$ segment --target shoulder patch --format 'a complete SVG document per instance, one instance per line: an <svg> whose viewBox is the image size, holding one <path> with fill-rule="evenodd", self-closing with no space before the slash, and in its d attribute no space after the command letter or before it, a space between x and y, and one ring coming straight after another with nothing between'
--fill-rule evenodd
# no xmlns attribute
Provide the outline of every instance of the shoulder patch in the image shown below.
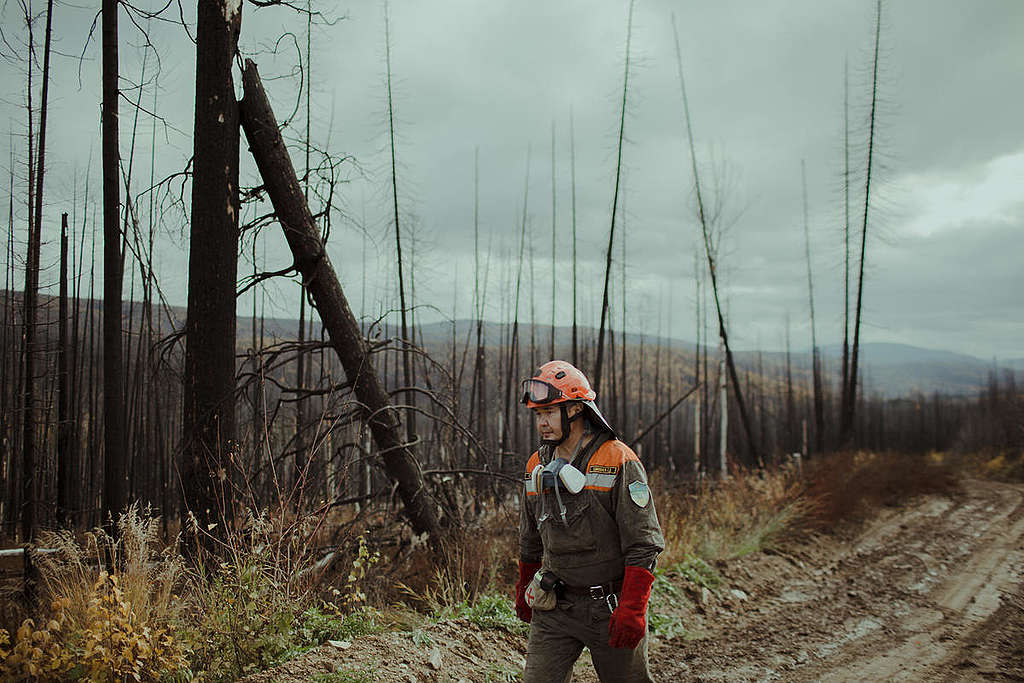
<svg viewBox="0 0 1024 683"><path fill-rule="evenodd" d="M631 500L640 508L645 508L650 500L650 493L649 488L645 482L637 480L629 484L628 488Z"/></svg>

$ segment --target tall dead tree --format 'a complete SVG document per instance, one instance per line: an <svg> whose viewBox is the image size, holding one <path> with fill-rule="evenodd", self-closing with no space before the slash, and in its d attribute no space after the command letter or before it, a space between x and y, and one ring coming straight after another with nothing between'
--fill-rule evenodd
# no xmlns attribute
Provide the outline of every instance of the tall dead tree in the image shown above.
<svg viewBox="0 0 1024 683"><path fill-rule="evenodd" d="M734 391L737 406L747 440L749 455L749 465L763 466L758 445L751 428L728 339L719 293L715 257L702 196L693 138L692 127L685 87L680 47L673 13L672 19L675 41L679 79L682 95L684 114L688 138L697 205L705 256L707 261L713 296L717 313L720 339L724 348L725 362Z"/></svg>
<svg viewBox="0 0 1024 683"><path fill-rule="evenodd" d="M306 421L306 390L307 354L304 349L304 342L306 338L306 299L307 295L304 283L300 282L300 298L298 336L298 348L296 368L296 384L297 392L295 410L296 423L295 428L295 451L293 481L298 494L295 498L296 508L300 507L305 480L308 470L307 447L303 434ZM304 174L302 180L304 197L308 204L309 194L311 143L310 135L311 121L311 85L312 81L311 56L311 33L313 13L311 9L311 0L307 0L306 18L307 22L305 59L303 79L305 90Z"/></svg>
<svg viewBox="0 0 1024 683"><path fill-rule="evenodd" d="M474 215L473 220L474 236L474 311L476 318L476 344L473 376L471 388L470 423L474 425L478 438L486 439L487 416L486 403L490 397L484 390L485 353L483 329L483 319L486 283L487 279L485 274L484 291L481 290L480 281L479 209L479 147L474 150Z"/></svg>
<svg viewBox="0 0 1024 683"><path fill-rule="evenodd" d="M236 433L235 400L236 287L238 243L238 212L239 116L231 71L241 24L241 4L233 0L205 0L198 4L193 179L191 222L183 404L183 448L181 471L184 508L192 512L204 532L211 523L228 524L232 517L231 486Z"/></svg>
<svg viewBox="0 0 1024 683"><path fill-rule="evenodd" d="M557 291L557 277L556 256L557 252L556 237L556 194L557 190L556 177L556 169L555 124L552 120L551 139L551 166L552 188L551 196L552 202L551 253L551 319L549 359L555 359L555 335Z"/></svg>
<svg viewBox="0 0 1024 683"><path fill-rule="evenodd" d="M881 0L876 3L876 25L871 90L871 105L869 119L869 129L862 226L854 328L854 341L851 353L847 392L843 399L840 436L840 444L846 444L851 436L856 403L860 332L863 297L864 271L867 229L869 218L870 198L876 117L881 10Z"/></svg>
<svg viewBox="0 0 1024 683"><path fill-rule="evenodd" d="M527 150L525 182L524 180L524 199L521 220L519 254L514 286L514 306L512 314L511 336L509 346L508 361L506 371L503 422L503 428L501 440L501 452L499 456L499 470L503 471L503 464L504 456L510 452L509 433L519 436L514 429L510 427L510 422L516 416L510 416L514 382L517 378L516 368L518 357L519 303L526 235L529 192L530 152L529 146ZM529 372L534 373L535 368L531 368ZM518 421L514 422L518 427Z"/></svg>
<svg viewBox="0 0 1024 683"><path fill-rule="evenodd" d="M122 353L122 298L123 266L121 253L118 97L118 0L102 0L103 77L102 136L103 197L103 349L103 486L101 523L112 525L127 500L127 470Z"/></svg>
<svg viewBox="0 0 1024 683"><path fill-rule="evenodd" d="M40 110L37 160L33 160L30 146L29 165L37 164L35 174L30 173L30 185L35 181L34 194L30 188L30 207L32 214L29 225L29 238L24 297L24 340L23 345L25 358L23 412L24 425L22 470L22 540L30 541L35 532L37 509L37 451L42 451L37 443L37 429L35 413L35 344L36 314L39 280L41 242L43 185L45 164L45 142L53 0L49 0L47 6L47 18L45 38L42 92ZM31 129L31 99L29 99L29 116ZM28 16L30 35L32 18ZM30 63L32 58L30 37ZM31 92L31 78L28 87Z"/></svg>
<svg viewBox="0 0 1024 683"><path fill-rule="evenodd" d="M376 443L387 474L395 483L405 506L406 514L414 530L438 538L441 532L437 510L428 494L420 466L411 447L403 441L399 416L375 368L358 324L346 299L301 191L300 186L254 63L246 59L243 75L243 98L239 105L242 127L293 256L295 266L301 274L344 370L352 390L364 411L364 416Z"/></svg>
<svg viewBox="0 0 1024 683"><path fill-rule="evenodd" d="M618 209L619 190L621 177L622 161L622 152L624 140L624 130L628 91L632 21L634 2L630 0L627 22L627 36L626 40L624 76L620 112L619 131L618 135L616 172L611 213L611 221L606 258L603 299L598 337L597 354L595 363L593 387L595 391L599 391L602 372L605 327L609 304L609 289L616 220Z"/></svg>
<svg viewBox="0 0 1024 683"><path fill-rule="evenodd" d="M394 130L394 113L392 92L391 71L390 26L387 5L385 3L385 45L386 67L387 105L388 117L392 196L398 276L402 341L403 382L406 389L405 398L407 404L414 405L416 397L412 391L411 349L413 341L409 336L400 225L399 217L397 171ZM406 420L406 438L410 444L415 440L415 411L409 409Z"/></svg>
<svg viewBox="0 0 1024 683"><path fill-rule="evenodd" d="M15 270L14 233L14 145L10 144L9 172L9 217L6 237L3 297L4 314L2 336L3 344L0 359L0 369L6 380L0 387L0 467L5 498L0 504L0 525L12 538L15 533L14 528L17 522L18 498L18 482L15 476L18 466L16 460L18 452L16 445L17 438L12 429L16 423L14 406L20 399L17 392L20 382L20 371L19 356L15 351L17 337L12 286Z"/></svg>
<svg viewBox="0 0 1024 683"><path fill-rule="evenodd" d="M814 306L813 285L810 244L805 161L801 159L803 210L803 217L805 240L805 250L807 265L809 304L812 339L812 365L813 397L815 424L815 452L820 455L824 449L824 406L823 402L820 351L816 341L816 326ZM807 452L805 456L811 455Z"/></svg>
<svg viewBox="0 0 1024 683"><path fill-rule="evenodd" d="M844 162L843 177L844 212L844 299L843 332L840 408L840 415L845 414L845 410L849 379L849 341L850 295L850 178L849 157L849 136L848 65L844 60L844 128L843 151Z"/></svg>
<svg viewBox="0 0 1024 683"><path fill-rule="evenodd" d="M72 522L71 512L72 508L73 457L71 440L72 434L70 412L71 403L69 365L70 347L68 333L68 248L69 244L68 225L68 213L62 213L60 252L59 302L58 385L57 466L57 499L56 503L57 521L63 527L69 527Z"/></svg>
<svg viewBox="0 0 1024 683"><path fill-rule="evenodd" d="M577 292L577 243L576 220L576 189L574 127L572 111L570 108L570 152L571 174L571 205L572 227L572 356L573 365L579 367L580 360L578 350Z"/></svg>

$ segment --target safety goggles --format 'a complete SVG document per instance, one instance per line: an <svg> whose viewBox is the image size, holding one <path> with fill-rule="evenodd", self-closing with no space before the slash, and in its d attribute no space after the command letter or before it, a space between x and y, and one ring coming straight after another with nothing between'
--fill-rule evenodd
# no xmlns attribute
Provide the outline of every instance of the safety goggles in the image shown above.
<svg viewBox="0 0 1024 683"><path fill-rule="evenodd" d="M562 391L549 383L536 379L527 379L522 382L522 403L531 402L537 404L547 404L564 397Z"/></svg>

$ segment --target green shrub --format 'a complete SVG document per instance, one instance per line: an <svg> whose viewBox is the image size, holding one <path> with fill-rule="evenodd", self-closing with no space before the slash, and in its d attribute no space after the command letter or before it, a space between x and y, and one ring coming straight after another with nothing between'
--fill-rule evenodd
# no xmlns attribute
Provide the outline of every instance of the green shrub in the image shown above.
<svg viewBox="0 0 1024 683"><path fill-rule="evenodd" d="M488 593L477 597L475 601L465 601L442 609L435 615L439 618L463 618L484 629L504 629L513 633L524 634L528 632L528 627L516 617L511 601L504 595L497 593Z"/></svg>
<svg viewBox="0 0 1024 683"><path fill-rule="evenodd" d="M669 569L697 586L715 590L721 585L721 578L716 570L703 559L699 557L689 557ZM677 590L673 585L663 580L668 585Z"/></svg>
<svg viewBox="0 0 1024 683"><path fill-rule="evenodd" d="M373 683L377 680L375 672L367 672L359 671L343 670L329 673L322 673L313 677L312 683Z"/></svg>

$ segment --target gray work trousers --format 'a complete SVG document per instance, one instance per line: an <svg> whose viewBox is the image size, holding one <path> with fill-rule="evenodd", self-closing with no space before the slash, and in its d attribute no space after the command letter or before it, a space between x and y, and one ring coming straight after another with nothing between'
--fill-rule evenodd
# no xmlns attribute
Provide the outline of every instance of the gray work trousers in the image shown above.
<svg viewBox="0 0 1024 683"><path fill-rule="evenodd" d="M613 648L608 645L608 628L610 611L605 601L580 596L565 600L559 600L556 608L548 611L533 611L527 648L526 668L523 679L524 683L554 683L571 681L573 666L585 646L589 648L598 677L604 683L654 683L648 669L647 634L635 649Z"/></svg>

